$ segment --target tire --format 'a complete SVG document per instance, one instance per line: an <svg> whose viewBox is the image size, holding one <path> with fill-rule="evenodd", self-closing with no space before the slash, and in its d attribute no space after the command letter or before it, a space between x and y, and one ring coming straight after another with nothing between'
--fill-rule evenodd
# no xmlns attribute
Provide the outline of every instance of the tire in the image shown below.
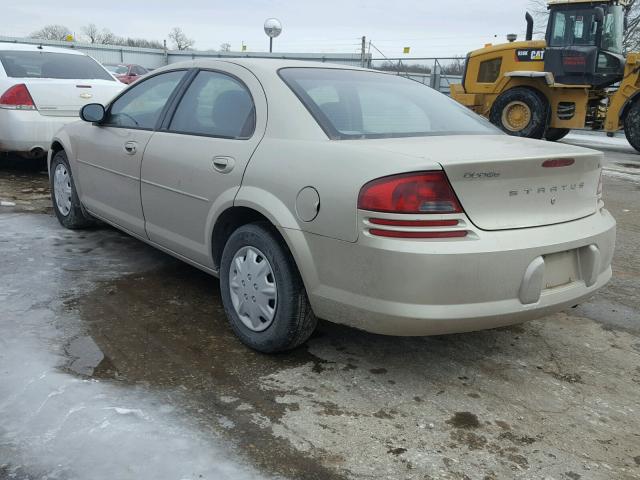
<svg viewBox="0 0 640 480"><path fill-rule="evenodd" d="M505 92L496 99L490 113L490 121L509 135L537 139L542 139L545 135L549 118L549 106L545 97L540 93L528 88L516 87Z"/></svg>
<svg viewBox="0 0 640 480"><path fill-rule="evenodd" d="M61 224L68 229L80 229L89 227L94 225L94 221L83 211L77 193L73 177L65 151L59 151L54 156L51 162L50 173L50 183L51 197L55 214ZM61 194L60 198L57 197L57 193Z"/></svg>
<svg viewBox="0 0 640 480"><path fill-rule="evenodd" d="M570 129L550 128L549 128L546 133L545 135L545 139L553 142L558 141L565 137L571 131Z"/></svg>
<svg viewBox="0 0 640 480"><path fill-rule="evenodd" d="M294 349L306 341L316 328L317 320L310 306L302 280L290 252L279 236L269 224L261 222L244 225L238 228L230 237L223 250L220 269L220 281L221 295L225 311L232 328L241 341L250 348L266 353L272 353ZM272 295L252 295L261 291L268 291L271 286L275 292L275 301ZM261 311L260 304L264 307Z"/></svg>
<svg viewBox="0 0 640 480"><path fill-rule="evenodd" d="M640 152L640 102L636 101L629 109L626 114L624 120L624 127L625 135L630 144L636 151Z"/></svg>

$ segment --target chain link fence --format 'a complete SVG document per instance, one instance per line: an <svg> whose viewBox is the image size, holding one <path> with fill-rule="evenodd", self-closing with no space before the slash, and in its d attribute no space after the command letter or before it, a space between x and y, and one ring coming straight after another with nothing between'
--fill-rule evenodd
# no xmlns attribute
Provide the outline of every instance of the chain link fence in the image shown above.
<svg viewBox="0 0 640 480"><path fill-rule="evenodd" d="M9 37L0 36L0 49L2 49L2 43L22 43L76 49L91 56L101 63L118 63L137 64L149 69L154 69L165 65L183 61L204 58L271 58L314 61L335 63L353 66L361 66L363 62L363 57L360 53L354 54L328 53L276 53L242 52L200 51L183 51L111 45L91 44L86 43ZM364 63L370 62L371 57L369 54L364 56Z"/></svg>
<svg viewBox="0 0 640 480"><path fill-rule="evenodd" d="M371 54L351 53L278 53L201 51L183 51L85 43L0 36L0 50L3 43L22 43L76 49L91 56L101 63L117 63L138 64L148 69L153 69L177 62L202 58L273 58L297 60L315 61L365 67L401 75L437 89L446 94L450 94L450 84L461 83L466 60L464 57L386 58L372 58Z"/></svg>
<svg viewBox="0 0 640 480"><path fill-rule="evenodd" d="M368 66L371 68L383 71L392 72L430 86L446 94L450 94L450 85L462 82L466 61L466 57L425 57L421 58L378 58L370 60Z"/></svg>

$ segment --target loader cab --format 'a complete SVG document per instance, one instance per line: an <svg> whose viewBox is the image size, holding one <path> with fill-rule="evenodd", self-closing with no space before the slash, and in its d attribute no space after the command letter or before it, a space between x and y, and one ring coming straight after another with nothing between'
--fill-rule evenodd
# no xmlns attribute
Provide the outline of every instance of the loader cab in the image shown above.
<svg viewBox="0 0 640 480"><path fill-rule="evenodd" d="M623 41L625 14L623 6L596 2L574 2L549 6L550 13L546 36L545 71L553 73L556 82L566 84L589 85L595 88L605 88L621 80L624 72Z"/></svg>

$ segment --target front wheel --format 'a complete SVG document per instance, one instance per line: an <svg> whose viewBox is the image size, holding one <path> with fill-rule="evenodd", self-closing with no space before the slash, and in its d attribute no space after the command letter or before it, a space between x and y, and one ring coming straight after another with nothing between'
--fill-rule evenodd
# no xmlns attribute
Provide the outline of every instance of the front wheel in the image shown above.
<svg viewBox="0 0 640 480"><path fill-rule="evenodd" d="M490 121L508 134L514 136L538 139L543 139L547 128L549 113L549 106L545 97L536 91L528 88L516 87L505 92L498 97L492 107L490 114Z"/></svg>
<svg viewBox="0 0 640 480"><path fill-rule="evenodd" d="M56 153L51 162L50 169L50 183L51 195L54 211L60 223L65 227L69 229L81 229L94 225L94 221L86 215L81 206L77 193L73 177L65 151L60 151Z"/></svg>
<svg viewBox="0 0 640 480"><path fill-rule="evenodd" d="M302 280L289 250L271 226L265 223L252 223L238 228L229 238L224 248L220 268L220 285L222 299L226 314L235 333L244 344L256 350L266 353L290 350L304 343L311 335L315 329L317 321L311 309Z"/></svg>
<svg viewBox="0 0 640 480"><path fill-rule="evenodd" d="M640 102L636 101L629 109L624 119L624 126L625 136L633 148L640 153Z"/></svg>
<svg viewBox="0 0 640 480"><path fill-rule="evenodd" d="M553 142L558 141L565 137L565 136L569 134L570 130L570 129L553 128L549 128L546 133L545 135L545 139Z"/></svg>

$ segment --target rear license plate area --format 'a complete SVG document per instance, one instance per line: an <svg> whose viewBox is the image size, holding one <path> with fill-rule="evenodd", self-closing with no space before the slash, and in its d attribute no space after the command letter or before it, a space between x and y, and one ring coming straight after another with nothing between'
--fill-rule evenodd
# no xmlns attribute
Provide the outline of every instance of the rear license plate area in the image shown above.
<svg viewBox="0 0 640 480"><path fill-rule="evenodd" d="M571 250L560 252L547 255L543 255L545 265L543 281L543 289L548 289L560 287L574 282L580 279L580 272L578 260L577 250Z"/></svg>

